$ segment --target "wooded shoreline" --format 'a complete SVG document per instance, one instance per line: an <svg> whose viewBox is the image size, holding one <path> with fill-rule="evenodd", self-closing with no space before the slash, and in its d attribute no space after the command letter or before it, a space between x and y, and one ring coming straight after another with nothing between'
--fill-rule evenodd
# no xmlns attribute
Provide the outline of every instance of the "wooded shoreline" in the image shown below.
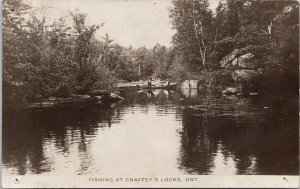
<svg viewBox="0 0 300 189"><path fill-rule="evenodd" d="M68 98L72 94L86 95L90 90L112 90L119 80L131 82L153 78L167 79L175 83L181 83L186 80L199 80L198 88L212 91L236 94L259 94L266 93L299 96L299 3L295 1L274 1L221 0L215 12L209 10L209 0L173 0L169 12L170 20L175 31L170 48L157 43L153 48L124 46L117 43L106 34L102 39L97 39L95 33L103 27L103 23L87 24L87 15L78 10L69 12L68 17L72 20L71 24L66 22L65 18L60 18L51 23L47 22L47 18L42 16L35 11L33 7L19 0L3 0L3 102L15 106L22 106L54 97L59 98ZM47 101L48 105L55 102Z"/></svg>

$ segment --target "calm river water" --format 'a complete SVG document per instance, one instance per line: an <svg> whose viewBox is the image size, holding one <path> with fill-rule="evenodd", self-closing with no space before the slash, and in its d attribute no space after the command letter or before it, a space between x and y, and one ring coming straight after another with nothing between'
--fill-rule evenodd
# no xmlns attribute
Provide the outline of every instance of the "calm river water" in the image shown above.
<svg viewBox="0 0 300 189"><path fill-rule="evenodd" d="M298 101L285 100L281 98L267 100L261 97L242 97L215 95L200 92L196 90L177 92L157 90L151 92L131 90L123 90L119 95L127 99L114 108L108 109L92 108L61 112L38 112L7 113L3 114L3 157L2 161L3 175L53 174L57 175L76 174L80 175L93 174L119 174L137 175L150 174L162 175L199 174L250 174L277 175L282 174L297 175L299 166L298 145L299 138L298 111ZM191 109L190 105L201 105L199 109L206 109L206 113Z"/></svg>

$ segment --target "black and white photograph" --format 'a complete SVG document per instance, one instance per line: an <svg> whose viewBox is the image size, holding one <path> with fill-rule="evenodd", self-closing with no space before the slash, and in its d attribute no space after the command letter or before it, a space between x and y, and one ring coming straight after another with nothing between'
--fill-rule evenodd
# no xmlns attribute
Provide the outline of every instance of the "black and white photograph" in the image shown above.
<svg viewBox="0 0 300 189"><path fill-rule="evenodd" d="M96 0L2 0L2 188L99 188L106 187L131 188L142 187L148 188L167 187L242 187L299 188L299 1L290 0Z"/></svg>

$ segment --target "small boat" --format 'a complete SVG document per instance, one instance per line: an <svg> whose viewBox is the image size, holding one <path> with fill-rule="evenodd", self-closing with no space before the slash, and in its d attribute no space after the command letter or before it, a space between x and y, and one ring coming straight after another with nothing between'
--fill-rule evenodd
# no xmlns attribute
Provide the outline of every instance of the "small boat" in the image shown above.
<svg viewBox="0 0 300 189"><path fill-rule="evenodd" d="M150 86L146 85L142 86L138 86L139 89L174 89L176 87L176 83L170 83L170 85L154 85Z"/></svg>

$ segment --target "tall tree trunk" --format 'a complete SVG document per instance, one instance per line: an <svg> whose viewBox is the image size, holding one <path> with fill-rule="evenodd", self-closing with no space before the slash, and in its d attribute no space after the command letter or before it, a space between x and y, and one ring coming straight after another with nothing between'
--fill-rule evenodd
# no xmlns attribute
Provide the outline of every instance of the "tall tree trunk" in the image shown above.
<svg viewBox="0 0 300 189"><path fill-rule="evenodd" d="M214 42L214 46L213 51L215 51L216 44L217 38L217 36L218 30L216 29L215 37Z"/></svg>
<svg viewBox="0 0 300 189"><path fill-rule="evenodd" d="M201 21L200 24L200 28L201 26L200 31L202 36L201 37L199 36L199 32L197 27L196 20L193 8L195 7L194 4L194 0L192 0L192 7L193 5L192 9L190 9L191 16L193 21L194 33L195 37L197 40L198 47L199 49L199 53L202 59L202 63L205 69L206 67L206 53L205 44L203 39L204 35L203 34L203 29ZM201 38L201 42L200 39L200 37ZM202 43L202 47L201 45Z"/></svg>

